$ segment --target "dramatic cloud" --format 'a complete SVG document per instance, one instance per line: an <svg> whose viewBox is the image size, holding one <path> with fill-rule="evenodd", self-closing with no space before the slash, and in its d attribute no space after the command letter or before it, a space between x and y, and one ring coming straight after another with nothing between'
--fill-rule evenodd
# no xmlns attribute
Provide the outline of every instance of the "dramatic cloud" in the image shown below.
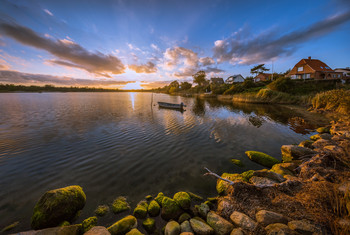
<svg viewBox="0 0 350 235"><path fill-rule="evenodd" d="M214 74L219 73L223 73L226 71L218 68L215 68L207 67L204 71L208 73L216 73Z"/></svg>
<svg viewBox="0 0 350 235"><path fill-rule="evenodd" d="M210 57L203 57L199 59L199 62L204 66L206 66L214 64L216 62Z"/></svg>
<svg viewBox="0 0 350 235"><path fill-rule="evenodd" d="M125 67L121 60L110 54L106 55L100 52L91 52L72 41L67 39L57 40L41 36L32 30L28 28L15 24L1 23L0 28L1 32L23 44L44 50L59 58L59 60L56 60L52 63L83 69L89 72L97 75L101 75L107 77L111 76L107 74L120 74L124 73Z"/></svg>
<svg viewBox="0 0 350 235"><path fill-rule="evenodd" d="M255 36L249 35L243 30L234 33L232 37L222 40L215 41L214 52L214 58L217 58L219 63L227 61L233 64L246 64L248 65L258 63L263 63L278 57L292 54L297 46L302 43L312 39L317 38L334 30L342 24L350 20L350 11L335 15L313 24L307 28L293 31L289 33L282 35L277 31L272 31Z"/></svg>
<svg viewBox="0 0 350 235"><path fill-rule="evenodd" d="M138 65L132 64L133 65L128 65L129 69L130 69L136 72L137 73L155 73L157 72L157 68L154 63L150 62L145 63L147 64Z"/></svg>
<svg viewBox="0 0 350 235"><path fill-rule="evenodd" d="M23 84L35 84L40 85L51 84L63 86L100 86L123 85L130 82L123 81L101 80L76 79L75 78L67 77L53 76L49 75L37 74L23 73L16 71L0 70L0 83Z"/></svg>

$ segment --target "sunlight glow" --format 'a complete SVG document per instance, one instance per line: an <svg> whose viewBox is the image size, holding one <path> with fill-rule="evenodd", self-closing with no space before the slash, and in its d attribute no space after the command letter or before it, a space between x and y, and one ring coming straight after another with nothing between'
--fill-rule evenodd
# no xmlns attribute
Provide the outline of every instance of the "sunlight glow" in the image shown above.
<svg viewBox="0 0 350 235"><path fill-rule="evenodd" d="M137 81L137 82L128 83L121 89L126 90L137 90L144 89L141 85L142 83Z"/></svg>

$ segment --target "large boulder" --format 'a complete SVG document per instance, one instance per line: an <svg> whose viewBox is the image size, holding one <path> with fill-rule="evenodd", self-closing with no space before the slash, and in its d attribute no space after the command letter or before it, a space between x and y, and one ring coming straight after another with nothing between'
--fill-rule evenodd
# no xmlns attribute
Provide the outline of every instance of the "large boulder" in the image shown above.
<svg viewBox="0 0 350 235"><path fill-rule="evenodd" d="M285 224L279 223L274 223L276 224L271 224L265 227L265 232L266 230L267 235L295 235L299 234L293 231Z"/></svg>
<svg viewBox="0 0 350 235"><path fill-rule="evenodd" d="M288 226L290 229L302 234L312 234L318 231L315 225L313 225L310 221L306 220L294 220L296 221L292 221L288 222Z"/></svg>
<svg viewBox="0 0 350 235"><path fill-rule="evenodd" d="M134 210L133 214L135 217L139 219L143 219L147 217L147 215L148 205L146 201L140 201Z"/></svg>
<svg viewBox="0 0 350 235"><path fill-rule="evenodd" d="M280 161L279 161L273 157L267 154L261 152L255 151L246 151L245 153L249 158L251 160L263 166L270 168L275 164L280 163Z"/></svg>
<svg viewBox="0 0 350 235"><path fill-rule="evenodd" d="M230 185L231 184L226 181L224 181L220 179L218 179L217 182L216 189L218 193L218 194L222 195L226 193L227 190ZM236 174L224 173L220 176L223 178L234 182L235 181L242 181L244 180L242 176L240 174Z"/></svg>
<svg viewBox="0 0 350 235"><path fill-rule="evenodd" d="M150 234L152 234L156 229L156 225L155 220L151 218L148 218L144 220L142 224L143 228Z"/></svg>
<svg viewBox="0 0 350 235"><path fill-rule="evenodd" d="M201 205L195 205L195 208L196 214L202 218L206 219L207 215L210 210L209 206L207 204L203 203L199 204Z"/></svg>
<svg viewBox="0 0 350 235"><path fill-rule="evenodd" d="M137 227L137 219L133 216L129 215L118 221L106 229L113 235L123 235L130 231L132 229Z"/></svg>
<svg viewBox="0 0 350 235"><path fill-rule="evenodd" d="M213 212L212 211L208 213L207 218L207 222L214 230L216 235L224 235L231 234L229 233L233 230L233 226L230 222Z"/></svg>
<svg viewBox="0 0 350 235"><path fill-rule="evenodd" d="M194 230L195 234L202 235L209 235L214 233L213 227L212 229L208 224L204 222L200 219L192 218L194 219L190 219L190 223L193 230Z"/></svg>
<svg viewBox="0 0 350 235"><path fill-rule="evenodd" d="M163 192L162 192L158 193L158 194L155 198L154 200L161 206L162 206L162 202L164 197L165 197Z"/></svg>
<svg viewBox="0 0 350 235"><path fill-rule="evenodd" d="M178 221L180 224L185 221L191 219L191 217L188 213L185 213L181 214L181 215L178 220Z"/></svg>
<svg viewBox="0 0 350 235"><path fill-rule="evenodd" d="M94 227L93 227L88 231L83 234L85 235L111 235L111 234L105 227L101 226L96 226Z"/></svg>
<svg viewBox="0 0 350 235"><path fill-rule="evenodd" d="M126 198L121 196L119 197L117 197L114 201L112 205L112 211L117 214L118 213L119 213L129 210L130 208L129 204L127 202Z"/></svg>
<svg viewBox="0 0 350 235"><path fill-rule="evenodd" d="M270 170L264 169L260 170L258 170L253 173L253 176L262 177L264 177L272 180L278 182L284 182L286 179L281 174L274 172Z"/></svg>
<svg viewBox="0 0 350 235"><path fill-rule="evenodd" d="M85 205L86 200L86 196L81 187L77 185L47 191L39 200L35 206L33 214L31 221L31 226L34 230L57 226L64 221L72 221L76 215Z"/></svg>
<svg viewBox="0 0 350 235"><path fill-rule="evenodd" d="M176 221L171 221L167 223L165 229L164 234L167 235L179 235L181 231L180 226Z"/></svg>
<svg viewBox="0 0 350 235"><path fill-rule="evenodd" d="M294 168L294 164L292 163L281 163L279 164L275 164L271 169L271 171L281 175L283 176L288 175L294 176L293 170L295 170L289 166L293 166ZM291 168L292 170L290 170Z"/></svg>
<svg viewBox="0 0 350 235"><path fill-rule="evenodd" d="M168 197L164 197L162 203L161 217L165 220L169 220L172 219L176 220L182 213L182 211L178 204L177 205L176 201Z"/></svg>
<svg viewBox="0 0 350 235"><path fill-rule="evenodd" d="M260 210L260 211L256 213L256 218L257 222L263 224L261 225L266 226L270 224L281 223L286 224L288 221L288 219L284 216L278 213L266 210Z"/></svg>
<svg viewBox="0 0 350 235"><path fill-rule="evenodd" d="M187 192L179 192L175 194L173 198L177 203L181 207L185 210L189 209L191 205L191 198Z"/></svg>
<svg viewBox="0 0 350 235"><path fill-rule="evenodd" d="M242 228L246 230L252 231L257 227L257 223L248 216L243 213L236 211L234 211L230 216L231 221L237 226Z"/></svg>
<svg viewBox="0 0 350 235"><path fill-rule="evenodd" d="M90 217L86 219L82 222L82 226L83 232L87 232L88 231L93 227L97 225L97 217L95 216L91 217Z"/></svg>
<svg viewBox="0 0 350 235"><path fill-rule="evenodd" d="M159 215L160 211L160 205L156 202L158 201L153 200L149 203L148 208L148 212L150 216L155 217Z"/></svg>
<svg viewBox="0 0 350 235"><path fill-rule="evenodd" d="M301 160L305 158L311 158L314 154L315 156L316 152L308 148L298 146L294 145L283 145L281 148L283 162L290 162L293 160Z"/></svg>
<svg viewBox="0 0 350 235"><path fill-rule="evenodd" d="M193 230L191 226L189 221L185 220L187 221L182 222L180 226L181 232L181 233L186 232L194 233L193 232Z"/></svg>

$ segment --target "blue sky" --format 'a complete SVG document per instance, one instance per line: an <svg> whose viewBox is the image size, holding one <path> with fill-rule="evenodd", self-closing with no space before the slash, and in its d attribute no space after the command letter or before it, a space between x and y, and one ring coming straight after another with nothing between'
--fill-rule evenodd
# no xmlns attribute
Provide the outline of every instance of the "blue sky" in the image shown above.
<svg viewBox="0 0 350 235"><path fill-rule="evenodd" d="M20 1L0 0L0 83L44 84L116 87L122 87L128 83L136 81L144 87L159 87L174 80L185 81L192 81L191 75L200 70L206 70L208 78L216 76L225 78L234 74L249 76L250 68L257 64L264 63L270 69L273 62L275 72L283 72L292 67L301 59L309 56L321 60L333 68L350 66L350 45L349 41L350 29L350 1L342 0L322 1L253 1L205 0L197 1L135 0L101 1Z"/></svg>

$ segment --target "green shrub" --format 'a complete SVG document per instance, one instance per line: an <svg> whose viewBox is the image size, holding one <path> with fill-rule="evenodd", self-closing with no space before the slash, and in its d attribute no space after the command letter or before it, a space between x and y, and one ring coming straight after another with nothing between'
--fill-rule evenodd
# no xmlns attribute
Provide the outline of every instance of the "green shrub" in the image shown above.
<svg viewBox="0 0 350 235"><path fill-rule="evenodd" d="M281 77L267 85L268 88L275 91L286 92L290 89L291 86L293 86L293 83L290 78L285 78Z"/></svg>

